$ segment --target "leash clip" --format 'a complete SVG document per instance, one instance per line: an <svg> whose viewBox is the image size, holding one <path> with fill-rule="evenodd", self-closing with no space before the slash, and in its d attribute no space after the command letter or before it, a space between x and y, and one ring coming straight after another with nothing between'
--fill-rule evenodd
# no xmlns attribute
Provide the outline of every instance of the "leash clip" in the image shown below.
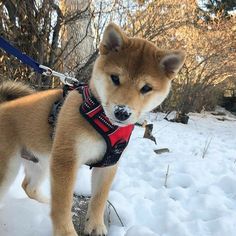
<svg viewBox="0 0 236 236"><path fill-rule="evenodd" d="M45 70L42 74L48 76L52 76L53 72L53 70L52 69L48 67L43 65L39 65L39 67Z"/></svg>
<svg viewBox="0 0 236 236"><path fill-rule="evenodd" d="M62 83L66 84L70 86L73 86L79 84L79 81L75 78L68 76L68 74L63 74L53 70L52 69L48 67L43 65L39 65L39 67L43 69L44 70L46 70L41 74L48 76L52 76L59 77Z"/></svg>

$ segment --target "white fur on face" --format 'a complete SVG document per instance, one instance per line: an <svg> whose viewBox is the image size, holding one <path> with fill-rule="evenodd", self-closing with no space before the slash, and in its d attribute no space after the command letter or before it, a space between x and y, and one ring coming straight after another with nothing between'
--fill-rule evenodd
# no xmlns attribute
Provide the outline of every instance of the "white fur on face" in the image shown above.
<svg viewBox="0 0 236 236"><path fill-rule="evenodd" d="M142 112L149 112L151 111L162 103L165 99L169 93L171 86L171 81L168 81L167 87L166 90L161 91L157 93L156 94L153 98L149 100L149 101L145 107Z"/></svg>
<svg viewBox="0 0 236 236"><path fill-rule="evenodd" d="M113 104L109 103L106 92L108 88L107 89L106 78L107 80L106 75L99 70L95 70L93 74L92 80L92 84L94 87L102 105L105 113L107 117L108 117L112 124L119 126L124 126L130 123L130 121L126 120L126 122L124 122L120 123L115 117L114 114L115 106L118 104ZM107 105L108 104L110 105Z"/></svg>
<svg viewBox="0 0 236 236"><path fill-rule="evenodd" d="M103 77L105 77L104 73L103 73L99 70L94 70L91 81L102 104L105 104L107 101L106 84L105 79L107 79Z"/></svg>
<svg viewBox="0 0 236 236"><path fill-rule="evenodd" d="M96 77L93 81L93 84L96 89L98 95L101 103L103 107L104 111L106 115L109 119L112 124L119 126L124 126L128 125L137 121L137 115L133 109L129 107L128 106L127 104L119 103L119 101L115 101L118 103L112 103L107 96L108 96L106 90L110 88L109 87L106 83L108 78L104 78L105 74L104 76L102 73L96 73ZM130 117L127 120L123 121L122 122L117 119L114 114L116 108L118 104L123 105L127 105L126 109L127 109L129 113L131 113Z"/></svg>

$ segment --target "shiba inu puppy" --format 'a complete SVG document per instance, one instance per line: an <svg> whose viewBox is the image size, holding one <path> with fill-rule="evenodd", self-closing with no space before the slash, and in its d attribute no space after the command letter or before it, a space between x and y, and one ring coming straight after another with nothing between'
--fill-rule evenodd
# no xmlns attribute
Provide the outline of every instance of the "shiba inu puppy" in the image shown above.
<svg viewBox="0 0 236 236"><path fill-rule="evenodd" d="M71 91L67 96L58 116L54 138L51 138L52 128L48 122L48 117L54 103L62 97L62 89L33 93L21 84L12 89L8 86L3 84L0 90L2 98L0 108L0 198L5 193L17 173L22 160L25 167L25 177L22 186L28 196L41 202L49 201L41 194L39 187L45 176L46 172L50 169L51 183L51 216L53 224L54 236L77 236L72 223L71 210L76 174L80 166L86 163L94 163L102 159L107 148L104 140L101 136L80 113L79 109L84 98L76 91ZM122 127L135 123L145 114L161 104L168 94L171 86L171 81L183 65L185 56L182 50L160 50L153 44L144 39L127 37L123 31L116 25L112 23L106 27L99 49L100 54L95 63L89 86L91 92L100 103L107 117L112 124ZM103 221L104 209L110 188L117 169L117 164L108 167L92 169L92 195L86 219L85 234L90 235L106 235L107 231ZM36 157L37 161L26 160L19 157L25 154Z"/></svg>

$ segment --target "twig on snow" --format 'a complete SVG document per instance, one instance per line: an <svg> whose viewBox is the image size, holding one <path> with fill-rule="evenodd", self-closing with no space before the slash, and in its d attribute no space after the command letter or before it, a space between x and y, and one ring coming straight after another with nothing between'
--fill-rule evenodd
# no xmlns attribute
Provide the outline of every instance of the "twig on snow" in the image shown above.
<svg viewBox="0 0 236 236"><path fill-rule="evenodd" d="M111 206L115 212L120 222L122 227L124 227L124 224L121 219L116 209L112 203L108 200L107 201L109 205L108 207ZM109 220L110 220L110 219L109 218Z"/></svg>
<svg viewBox="0 0 236 236"><path fill-rule="evenodd" d="M212 140L212 136L211 138L206 140L202 155L202 159L204 159L209 148L209 147Z"/></svg>
<svg viewBox="0 0 236 236"><path fill-rule="evenodd" d="M169 173L169 169L170 167L168 163L167 170L165 177L165 181L164 185L167 189L167 181Z"/></svg>

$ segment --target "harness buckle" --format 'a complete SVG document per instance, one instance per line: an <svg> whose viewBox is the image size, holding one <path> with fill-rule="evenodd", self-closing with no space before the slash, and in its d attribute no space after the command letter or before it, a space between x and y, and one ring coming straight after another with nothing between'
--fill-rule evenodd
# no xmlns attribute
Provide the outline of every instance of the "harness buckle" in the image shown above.
<svg viewBox="0 0 236 236"><path fill-rule="evenodd" d="M112 152L113 155L120 155L123 151L127 145L127 142L124 140L119 140L114 146Z"/></svg>

